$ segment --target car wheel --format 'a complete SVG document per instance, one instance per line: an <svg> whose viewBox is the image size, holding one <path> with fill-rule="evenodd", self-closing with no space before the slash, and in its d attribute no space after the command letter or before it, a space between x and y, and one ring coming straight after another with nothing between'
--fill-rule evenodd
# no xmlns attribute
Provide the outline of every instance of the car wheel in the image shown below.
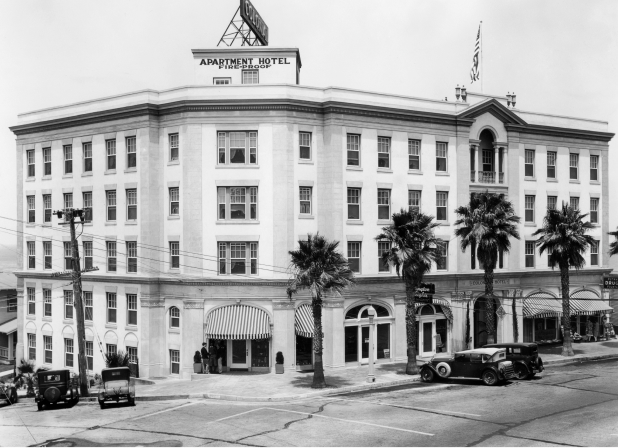
<svg viewBox="0 0 618 448"><path fill-rule="evenodd" d="M514 365L514 371L515 375L518 380L522 380L526 379L529 375L529 372L526 366L518 363Z"/></svg>
<svg viewBox="0 0 618 448"><path fill-rule="evenodd" d="M135 398L129 398L128 400L128 404L131 406L135 406Z"/></svg>
<svg viewBox="0 0 618 448"><path fill-rule="evenodd" d="M498 383L498 377L496 373L494 371L490 370L485 370L487 371L483 372L482 379L485 384L489 386L497 385Z"/></svg>
<svg viewBox="0 0 618 448"><path fill-rule="evenodd" d="M434 373L431 369L427 368L423 368L421 372L421 377L422 381L430 383L431 382L434 380Z"/></svg>
<svg viewBox="0 0 618 448"><path fill-rule="evenodd" d="M99 401L100 408L103 409L105 408L105 403L103 401Z"/></svg>
<svg viewBox="0 0 618 448"><path fill-rule="evenodd" d="M37 407L38 411L42 411L43 409L43 404L41 403L37 403Z"/></svg>

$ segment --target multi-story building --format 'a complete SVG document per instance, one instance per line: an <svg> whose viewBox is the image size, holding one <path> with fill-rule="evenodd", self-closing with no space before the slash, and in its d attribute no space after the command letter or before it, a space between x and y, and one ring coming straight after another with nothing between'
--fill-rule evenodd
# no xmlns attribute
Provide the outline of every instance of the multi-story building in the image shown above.
<svg viewBox="0 0 618 448"><path fill-rule="evenodd" d="M520 241L513 241L511 253L501 255L495 277L497 341L513 341L515 321L520 341L559 338L559 275L535 249L533 233L541 223L546 209L568 200L590 215L597 245L586 255L587 267L571 274L572 293L575 325L585 325L587 314L597 318L608 309L601 288L603 274L608 273L608 143L612 137L605 122L522 111L508 105L505 97L469 93L460 101L443 101L330 87L318 88L299 85L301 63L298 48L243 47L235 49L193 50L197 85L162 91L148 90L22 114L13 130L17 138L18 214L20 223L19 320L18 353L52 367L76 366L76 330L71 287L65 278L50 275L71 267L67 244L70 236L51 211L69 207L91 208L92 222L78 229L81 266L100 268L83 276L88 367L97 372L103 367L102 351L127 350L139 364L141 376L191 375L194 352L206 341L220 341L226 368L268 370L280 350L288 367L311 366L311 320L306 293L287 299L289 252L310 232L338 240L359 282L340 297L328 296L323 309L325 365L335 368L368 360L368 305L377 309L375 345L378 362L406 359L405 288L395 272L378 262L386 243L374 240L396 210L417 206L441 223L435 234L446 243L441 259L425 280L437 285L432 304L418 306L420 356L482 345L486 340L482 268L470 251L462 253L454 236L455 208L468 202L471 191L505 192L522 218Z"/></svg>

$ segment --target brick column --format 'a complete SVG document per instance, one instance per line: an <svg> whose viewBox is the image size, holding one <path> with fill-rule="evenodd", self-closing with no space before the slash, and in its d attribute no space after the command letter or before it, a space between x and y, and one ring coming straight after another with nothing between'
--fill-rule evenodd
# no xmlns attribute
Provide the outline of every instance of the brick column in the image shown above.
<svg viewBox="0 0 618 448"><path fill-rule="evenodd" d="M406 297L394 299L395 318L394 333L394 345L393 350L395 361L407 361L407 343L406 320Z"/></svg>
<svg viewBox="0 0 618 448"><path fill-rule="evenodd" d="M322 317L324 336L323 362L325 367L333 368L345 366L344 329L344 324L343 307L344 303L343 299L325 299L323 303L322 313Z"/></svg>
<svg viewBox="0 0 618 448"><path fill-rule="evenodd" d="M295 301L291 301L287 300L273 300L273 326L272 341L273 361L277 352L281 351L284 357L284 368L294 369L296 364L295 343Z"/></svg>
<svg viewBox="0 0 618 448"><path fill-rule="evenodd" d="M182 360L181 373L181 378L186 379L190 379L193 372L193 356L195 352L200 350L204 339L204 299L183 299L183 309L181 329L182 333L181 360Z"/></svg>
<svg viewBox="0 0 618 448"><path fill-rule="evenodd" d="M140 374L143 378L166 376L168 375L168 370L165 362L166 358L165 353L166 348L165 301L156 294L147 294L143 292L140 295L140 301L142 321L140 348L138 353L140 365Z"/></svg>

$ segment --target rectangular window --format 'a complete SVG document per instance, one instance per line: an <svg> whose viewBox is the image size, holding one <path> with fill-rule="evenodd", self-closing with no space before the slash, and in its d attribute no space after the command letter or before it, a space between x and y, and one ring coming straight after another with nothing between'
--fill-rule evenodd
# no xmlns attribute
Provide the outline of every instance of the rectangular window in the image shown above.
<svg viewBox="0 0 618 448"><path fill-rule="evenodd" d="M246 243L230 243L230 258L231 268L230 270L231 274L245 274L246 272L247 257L246 250Z"/></svg>
<svg viewBox="0 0 618 448"><path fill-rule="evenodd" d="M170 249L170 267L173 269L178 269L179 267L179 242L171 242L169 243Z"/></svg>
<svg viewBox="0 0 618 448"><path fill-rule="evenodd" d="M72 174L72 145L66 145L63 147L64 157L64 174Z"/></svg>
<svg viewBox="0 0 618 448"><path fill-rule="evenodd" d="M534 177L534 171L535 151L533 150L525 150L525 176L528 177Z"/></svg>
<svg viewBox="0 0 618 448"><path fill-rule="evenodd" d="M116 264L117 259L116 242L110 241L106 241L107 251L107 268L108 272L116 272L117 268L117 262Z"/></svg>
<svg viewBox="0 0 618 448"><path fill-rule="evenodd" d="M408 201L409 209L412 210L420 211L421 197L421 191L419 190L409 190L408 193Z"/></svg>
<svg viewBox="0 0 618 448"><path fill-rule="evenodd" d="M482 152L482 167L484 172L490 172L494 171L493 168L493 164L494 152L493 150L489 150L483 149Z"/></svg>
<svg viewBox="0 0 618 448"><path fill-rule="evenodd" d="M93 341L85 341L85 345L87 364L87 369L90 371L94 370L93 369L93 351L94 353L93 346Z"/></svg>
<svg viewBox="0 0 618 448"><path fill-rule="evenodd" d="M258 275L258 243L244 243L229 242L225 243L219 243L219 275L233 274L247 274Z"/></svg>
<svg viewBox="0 0 618 448"><path fill-rule="evenodd" d="M65 338L64 340L65 344L65 367L73 367L74 363L74 343L73 339L69 339Z"/></svg>
<svg viewBox="0 0 618 448"><path fill-rule="evenodd" d="M170 211L170 215L179 215L179 189L178 187L169 188Z"/></svg>
<svg viewBox="0 0 618 448"><path fill-rule="evenodd" d="M378 203L378 219L389 220L390 218L390 196L391 190L387 189L378 189L378 195L377 199Z"/></svg>
<svg viewBox="0 0 618 448"><path fill-rule="evenodd" d="M66 319L73 319L73 311L74 307L73 296L73 291L71 290L65 290L64 293L64 310L65 308L64 317Z"/></svg>
<svg viewBox="0 0 618 448"><path fill-rule="evenodd" d="M390 168L390 153L391 139L387 137L378 137L378 167L385 168Z"/></svg>
<svg viewBox="0 0 618 448"><path fill-rule="evenodd" d="M227 143L226 145L227 139L227 135L225 132L221 132L219 133L218 134L218 164L225 164L226 162L226 153Z"/></svg>
<svg viewBox="0 0 618 448"><path fill-rule="evenodd" d="M525 198L525 222L535 223L535 196L533 195L526 195Z"/></svg>
<svg viewBox="0 0 618 448"><path fill-rule="evenodd" d="M409 166L409 170L420 170L420 140L408 140L408 144Z"/></svg>
<svg viewBox="0 0 618 448"><path fill-rule="evenodd" d="M106 190L107 213L107 221L116 221L116 190Z"/></svg>
<svg viewBox="0 0 618 448"><path fill-rule="evenodd" d="M84 172L92 172L92 143L90 142L85 142L87 143L83 143L83 148L84 168Z"/></svg>
<svg viewBox="0 0 618 448"><path fill-rule="evenodd" d="M170 350L170 368L171 374L179 374L180 366L180 352L177 350ZM243 72L243 82L244 80L244 76L245 72Z"/></svg>
<svg viewBox="0 0 618 448"><path fill-rule="evenodd" d="M7 312L10 313L17 312L17 298L8 298L6 304L7 302Z"/></svg>
<svg viewBox="0 0 618 448"><path fill-rule="evenodd" d="M44 170L44 174L45 176L49 176L53 173L52 172L51 148L43 148Z"/></svg>
<svg viewBox="0 0 618 448"><path fill-rule="evenodd" d="M127 297L127 325L137 325L137 295L133 294L127 294L126 299Z"/></svg>
<svg viewBox="0 0 618 448"><path fill-rule="evenodd" d="M53 350L52 336L45 336L44 334L43 338L44 346L44 362L51 365L53 358L52 356Z"/></svg>
<svg viewBox="0 0 618 448"><path fill-rule="evenodd" d="M126 140L127 162L127 168L136 168L137 159L136 156L136 137L128 137Z"/></svg>
<svg viewBox="0 0 618 448"><path fill-rule="evenodd" d="M531 268L535 267L535 242L533 241L526 241L525 244L525 267L527 268Z"/></svg>
<svg viewBox="0 0 618 448"><path fill-rule="evenodd" d="M556 178L556 159L557 153L555 152L551 151L547 152L547 177L552 179Z"/></svg>
<svg viewBox="0 0 618 448"><path fill-rule="evenodd" d="M218 135L218 164L257 164L257 132L220 132Z"/></svg>
<svg viewBox="0 0 618 448"><path fill-rule="evenodd" d="M28 311L28 315L32 315L33 316L35 315L36 307L36 295L35 288L29 288L31 287L27 288ZM46 291L51 291L49 290L44 290L44 294L45 292ZM51 296L50 294L50 298L51 300ZM50 314L51 316L51 311Z"/></svg>
<svg viewBox="0 0 618 448"><path fill-rule="evenodd" d="M116 170L116 140L106 140L107 165L107 170Z"/></svg>
<svg viewBox="0 0 618 448"><path fill-rule="evenodd" d="M49 194L45 194L43 195L44 215L44 223L51 223L52 209L51 199L51 195Z"/></svg>
<svg viewBox="0 0 618 448"><path fill-rule="evenodd" d="M597 198L590 198L590 222L596 224L598 223L598 215L599 199Z"/></svg>
<svg viewBox="0 0 618 448"><path fill-rule="evenodd" d="M133 364L137 364L138 362L138 348L136 347L127 347L127 352L129 356L129 362Z"/></svg>
<svg viewBox="0 0 618 448"><path fill-rule="evenodd" d="M132 221L137 219L137 189L126 189L127 211L127 220Z"/></svg>
<svg viewBox="0 0 618 448"><path fill-rule="evenodd" d="M27 152L26 150L28 169L28 177L34 177L35 175L35 154L34 150L28 150Z"/></svg>
<svg viewBox="0 0 618 448"><path fill-rule="evenodd" d="M300 214L311 215L312 193L312 187L299 187L300 210Z"/></svg>
<svg viewBox="0 0 618 448"><path fill-rule="evenodd" d="M351 134L347 134L347 166L360 166L360 135Z"/></svg>
<svg viewBox="0 0 618 448"><path fill-rule="evenodd" d="M579 154L573 153L572 152L569 156L570 175L570 179L577 180L578 178L578 170L579 158Z"/></svg>
<svg viewBox="0 0 618 448"><path fill-rule="evenodd" d="M43 289L44 314L44 317L51 317L52 315L52 298L51 289ZM34 301L33 304L34 306Z"/></svg>
<svg viewBox="0 0 618 448"><path fill-rule="evenodd" d="M36 218L35 209L35 196L27 196L28 219L28 223L35 223L35 216Z"/></svg>
<svg viewBox="0 0 618 448"><path fill-rule="evenodd" d="M117 323L117 298L116 293L107 292L107 323Z"/></svg>
<svg viewBox="0 0 618 448"><path fill-rule="evenodd" d="M436 142L436 171L441 172L447 172L447 144L443 142Z"/></svg>
<svg viewBox="0 0 618 448"><path fill-rule="evenodd" d="M503 250L499 250L498 257L498 267L499 269L503 269L504 265L504 252Z"/></svg>
<svg viewBox="0 0 618 448"><path fill-rule="evenodd" d="M551 267L551 256L553 251L552 249L548 249L547 252L547 263L548 267Z"/></svg>
<svg viewBox="0 0 618 448"><path fill-rule="evenodd" d="M213 78L213 84L216 85L227 85L231 84L231 79L229 78Z"/></svg>
<svg viewBox="0 0 618 448"><path fill-rule="evenodd" d="M63 194L64 204L64 209L72 209L73 207L73 194L71 193L65 193Z"/></svg>
<svg viewBox="0 0 618 448"><path fill-rule="evenodd" d="M85 320L88 321L92 321L93 319L93 298L92 291L83 291L84 304L85 316Z"/></svg>
<svg viewBox="0 0 618 448"><path fill-rule="evenodd" d="M33 241L29 241L27 242L28 262L28 269L35 269L36 267L36 255L35 242Z"/></svg>
<svg viewBox="0 0 618 448"><path fill-rule="evenodd" d="M92 212L92 192L83 192L83 198L84 216L84 220L87 221L92 221L93 217Z"/></svg>
<svg viewBox="0 0 618 448"><path fill-rule="evenodd" d="M547 208L550 209L556 209L557 203L557 197L555 196L548 196L547 199Z"/></svg>
<svg viewBox="0 0 618 448"><path fill-rule="evenodd" d="M34 361L36 360L36 334L27 333L28 343L28 359Z"/></svg>
<svg viewBox="0 0 618 448"><path fill-rule="evenodd" d="M72 249L72 243L70 242L65 242L63 243L64 255L64 269L66 270L70 270L73 268Z"/></svg>
<svg viewBox="0 0 618 448"><path fill-rule="evenodd" d="M170 157L170 161L175 161L179 160L179 135L177 134L169 134L168 139L169 139Z"/></svg>
<svg viewBox="0 0 618 448"><path fill-rule="evenodd" d="M243 70L242 73L242 84L258 84L259 82L259 77L258 70Z"/></svg>
<svg viewBox="0 0 618 448"><path fill-rule="evenodd" d="M227 244L225 243L219 243L219 275L223 275L227 274Z"/></svg>
<svg viewBox="0 0 618 448"><path fill-rule="evenodd" d="M591 257L590 262L591 266L598 266L599 264L598 256L599 250L599 243L600 242L596 241L590 245L590 251Z"/></svg>
<svg viewBox="0 0 618 448"><path fill-rule="evenodd" d="M436 220L441 221L447 221L448 217L447 218L448 200L448 192L436 192Z"/></svg>
<svg viewBox="0 0 618 448"><path fill-rule="evenodd" d="M593 181L598 181L598 165L599 157L595 155L591 155L590 158L590 180Z"/></svg>
<svg viewBox="0 0 618 448"><path fill-rule="evenodd" d="M137 242L133 241L131 242L126 242L127 258L127 273L137 273Z"/></svg>
<svg viewBox="0 0 618 448"><path fill-rule="evenodd" d="M106 353L109 354L116 354L117 352L117 345L115 344L106 344Z"/></svg>
<svg viewBox="0 0 618 448"><path fill-rule="evenodd" d="M575 210L579 210L579 197L570 197L570 199L569 203L570 207L574 209Z"/></svg>
<svg viewBox="0 0 618 448"><path fill-rule="evenodd" d="M436 266L437 270L448 270L448 241L440 241L440 243L437 247L438 251L438 256L436 259Z"/></svg>
<svg viewBox="0 0 618 448"><path fill-rule="evenodd" d="M218 202L219 220L257 220L257 187L218 187Z"/></svg>
<svg viewBox="0 0 618 448"><path fill-rule="evenodd" d="M348 261L349 267L353 273L360 273L361 265L360 260L361 262L361 242L348 242Z"/></svg>
<svg viewBox="0 0 618 448"><path fill-rule="evenodd" d="M84 241L83 243L84 269L89 269L93 267L93 242L91 241Z"/></svg>
<svg viewBox="0 0 618 448"><path fill-rule="evenodd" d="M385 264L382 258L383 254L390 251L390 242L386 241L378 241L378 260L379 272L390 272L390 266L389 264Z"/></svg>
<svg viewBox="0 0 618 448"><path fill-rule="evenodd" d="M311 160L311 133L301 132L299 134L299 159Z"/></svg>
<svg viewBox="0 0 618 448"><path fill-rule="evenodd" d="M44 259L44 269L52 269L52 242L50 241L44 241L43 243Z"/></svg>
<svg viewBox="0 0 618 448"><path fill-rule="evenodd" d="M253 242L251 243L250 244L250 264L251 274L253 275L257 275L258 263L258 243L254 242Z"/></svg>
<svg viewBox="0 0 618 448"><path fill-rule="evenodd" d="M361 189L355 188L347 188L347 194L348 220L360 220L360 205Z"/></svg>

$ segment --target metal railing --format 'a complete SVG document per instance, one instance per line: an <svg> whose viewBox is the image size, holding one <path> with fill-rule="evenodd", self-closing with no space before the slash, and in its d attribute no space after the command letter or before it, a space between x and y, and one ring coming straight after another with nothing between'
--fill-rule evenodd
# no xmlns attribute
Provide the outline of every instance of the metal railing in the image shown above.
<svg viewBox="0 0 618 448"><path fill-rule="evenodd" d="M8 359L8 348L6 347L0 347L0 358L4 358Z"/></svg>
<svg viewBox="0 0 618 448"><path fill-rule="evenodd" d="M499 183L502 184L504 183L504 174L505 173L501 172L497 174L499 174Z"/></svg>
<svg viewBox="0 0 618 448"><path fill-rule="evenodd" d="M492 171L478 171L470 170L470 182L475 183L481 183L496 184L496 173ZM504 184L504 173L498 173L498 183Z"/></svg>

